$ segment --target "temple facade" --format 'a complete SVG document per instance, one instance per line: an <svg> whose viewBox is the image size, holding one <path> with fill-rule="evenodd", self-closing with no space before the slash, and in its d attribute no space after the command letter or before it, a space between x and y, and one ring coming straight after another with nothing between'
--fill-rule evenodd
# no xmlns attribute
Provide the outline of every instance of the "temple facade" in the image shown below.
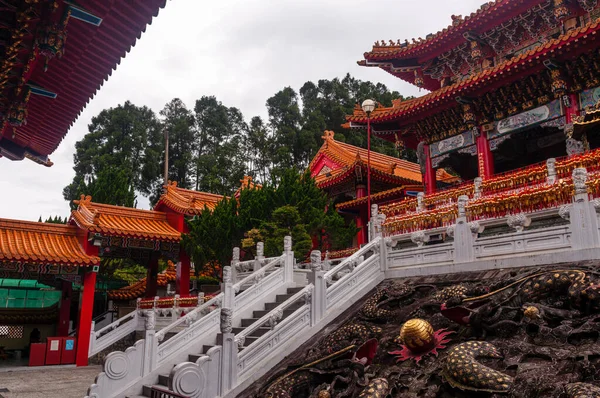
<svg viewBox="0 0 600 398"><path fill-rule="evenodd" d="M377 107L370 116L372 131L377 136L417 150L428 195L436 191L436 169L449 166L466 181L479 177L486 180L500 174L552 158L575 155L600 146L598 139L589 129L582 133L574 133L574 127L586 110L597 103L600 83L597 32L600 28L597 20L598 10L594 1L521 1L500 1L487 3L468 17L453 16L451 25L437 33L411 41L377 41L371 50L365 53L360 65L379 68L430 93L414 99L394 102L393 107ZM368 116L358 107L353 114L347 117L349 127L365 129Z"/></svg>

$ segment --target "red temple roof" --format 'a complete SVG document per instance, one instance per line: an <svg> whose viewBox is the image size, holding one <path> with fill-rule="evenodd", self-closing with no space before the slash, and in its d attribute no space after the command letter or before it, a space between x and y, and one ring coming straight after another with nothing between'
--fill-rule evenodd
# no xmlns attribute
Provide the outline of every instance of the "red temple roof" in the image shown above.
<svg viewBox="0 0 600 398"><path fill-rule="evenodd" d="M452 24L435 34L428 35L425 39L419 38L411 43L407 41L403 43L390 41L388 46L385 41L375 43L371 51L364 53L365 60L357 61L359 65L381 67L388 72L409 82L414 84L415 77L412 69L418 67L420 63L433 59L438 55L456 47L456 46L465 42L463 35L468 32L482 33L497 25L505 22L544 1L540 0L498 0L483 4L478 10L465 17L452 15ZM425 75L423 88L434 91L440 88L440 82ZM411 61L404 66L395 71L390 68L391 64L386 65L381 62L399 60Z"/></svg>
<svg viewBox="0 0 600 398"><path fill-rule="evenodd" d="M99 264L99 257L87 255L79 243L77 236L77 230L76 226L5 219L0 219L0 262L19 262L33 264L51 264L64 265L87 266Z"/></svg>
<svg viewBox="0 0 600 398"><path fill-rule="evenodd" d="M71 213L71 221L81 228L91 232L112 236L129 237L150 240L155 240L179 242L182 234L168 224L166 213L155 211L144 210L96 203L93 203L91 197L82 195L81 199L73 202L79 207Z"/></svg>
<svg viewBox="0 0 600 398"><path fill-rule="evenodd" d="M438 112L443 109L443 105L450 103L456 105L455 99L457 95L463 95L478 90L489 91L496 88L498 84L506 84L507 75L519 73L520 78L524 76L522 72L527 69L527 75L544 68L543 61L549 56L560 58L561 50L584 51L583 41L589 41L598 40L598 32L600 28L600 22L596 20L584 26L572 30L539 46L501 63L496 66L472 75L468 78L418 98L405 101L396 101L392 107L384 107L376 108L371 114L371 122L377 122L413 120L424 117L431 112ZM346 117L347 121L354 123L366 124L367 120L366 114L357 105L353 114Z"/></svg>
<svg viewBox="0 0 600 398"><path fill-rule="evenodd" d="M308 166L317 184L321 188L334 185L348 178L352 177L357 166L367 168L368 150L334 140L334 132L326 131L323 137L324 143ZM373 177L385 179L400 185L422 183L422 178L419 165L405 160L371 151L371 172ZM439 169L437 173L438 181L446 182L455 181L456 177L449 175L445 170ZM330 166L320 161L324 157L331 161Z"/></svg>
<svg viewBox="0 0 600 398"><path fill-rule="evenodd" d="M12 66L9 72L18 72L20 77L23 62L27 66L22 79L57 95L54 99L39 95L31 95L26 106L27 111L26 124L14 128L5 121L0 127L0 154L15 160L27 157L47 165L52 165L46 157L55 150L86 105L135 43L152 19L165 4L167 0L136 0L122 1L78 0L77 6L102 19L99 26L71 18L66 27L67 37L64 57L51 59L45 73L43 56L30 57L30 51L23 52L22 61ZM53 13L51 19L58 19L65 11L66 3L60 2L60 8ZM32 48L35 37L25 36L31 44L23 48Z"/></svg>
<svg viewBox="0 0 600 398"><path fill-rule="evenodd" d="M207 209L212 211L220 201L227 197L221 195L190 190L177 187L177 182L169 182L165 189L165 191L159 200L155 208L161 203L173 210L179 213L187 215L196 215Z"/></svg>

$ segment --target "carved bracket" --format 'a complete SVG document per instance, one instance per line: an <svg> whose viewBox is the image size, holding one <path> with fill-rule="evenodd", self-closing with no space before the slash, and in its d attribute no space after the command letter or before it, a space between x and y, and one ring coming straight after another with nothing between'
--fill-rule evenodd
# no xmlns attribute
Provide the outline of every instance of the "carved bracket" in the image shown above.
<svg viewBox="0 0 600 398"><path fill-rule="evenodd" d="M422 247L425 243L429 242L429 236L428 236L423 232L425 231L416 231L411 234L411 241L416 244L417 244L418 247Z"/></svg>
<svg viewBox="0 0 600 398"><path fill-rule="evenodd" d="M507 223L509 227L514 228L517 232L521 232L527 227L531 225L531 219L523 213L518 213L520 214L509 215L507 219Z"/></svg>

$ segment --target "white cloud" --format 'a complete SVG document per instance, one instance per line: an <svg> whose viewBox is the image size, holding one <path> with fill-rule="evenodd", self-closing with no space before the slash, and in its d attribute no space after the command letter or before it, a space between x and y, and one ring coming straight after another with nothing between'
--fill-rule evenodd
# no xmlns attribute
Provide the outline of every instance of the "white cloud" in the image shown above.
<svg viewBox="0 0 600 398"><path fill-rule="evenodd" d="M479 7L483 0L383 0L377 1L343 0L224 0L217 2L178 0L169 2L79 118L55 153L51 157L55 166L47 168L26 160L16 163L0 157L0 217L32 220L53 215L67 216L70 208L62 196L62 189L72 181L74 144L84 136L92 117L105 108L112 107L129 100L138 105L146 105L157 111L174 97L180 97L190 108L201 95L214 95L226 105L239 107L247 118L257 115L265 116L265 101L283 86L291 86L298 90L305 81L342 77L348 72L360 79L383 83L405 95L421 95L416 88L378 69L360 67L355 64L376 40L401 39L426 36L448 26L452 14L466 15ZM148 200L138 198L138 207L148 208Z"/></svg>

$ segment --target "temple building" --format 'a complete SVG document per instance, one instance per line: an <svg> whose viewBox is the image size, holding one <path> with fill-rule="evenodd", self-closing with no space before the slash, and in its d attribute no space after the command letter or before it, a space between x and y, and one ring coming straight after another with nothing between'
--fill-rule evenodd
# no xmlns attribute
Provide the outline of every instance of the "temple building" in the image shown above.
<svg viewBox="0 0 600 398"><path fill-rule="evenodd" d="M333 131L325 131L323 138L323 144L309 165L311 176L315 178L317 186L328 194L333 201L337 210L349 220L355 221L356 226L360 228L353 246L360 246L368 241L367 230L366 226L368 221L367 196L367 186L368 154L367 149L357 147L335 140ZM423 191L422 177L419 165L405 160L371 151L370 157L371 173L371 203L381 205L409 197L414 197L419 192ZM436 182L442 187L448 186L459 179L449 174L443 169L438 169Z"/></svg>
<svg viewBox="0 0 600 398"><path fill-rule="evenodd" d="M52 166L49 156L56 149L79 114L140 36L152 19L165 4L165 0L136 0L118 5L96 0L83 0L75 2L61 0L39 1L11 0L3 2L0 18L0 137L0 155L11 160L29 159L46 166Z"/></svg>
<svg viewBox="0 0 600 398"><path fill-rule="evenodd" d="M453 16L451 25L439 32L414 41L377 41L359 65L377 67L430 93L414 99L394 102L393 107L378 107L369 115L373 135L416 149L424 174L427 194L436 191L436 169L449 166L464 180L483 179L552 158L576 154L600 146L600 140L588 129L583 133L572 133L579 116L598 101L600 90L598 39L598 10L594 1L530 0L526 1L498 1L484 4L481 8L467 17ZM350 127L364 129L367 123L367 116L359 107L347 118Z"/></svg>

